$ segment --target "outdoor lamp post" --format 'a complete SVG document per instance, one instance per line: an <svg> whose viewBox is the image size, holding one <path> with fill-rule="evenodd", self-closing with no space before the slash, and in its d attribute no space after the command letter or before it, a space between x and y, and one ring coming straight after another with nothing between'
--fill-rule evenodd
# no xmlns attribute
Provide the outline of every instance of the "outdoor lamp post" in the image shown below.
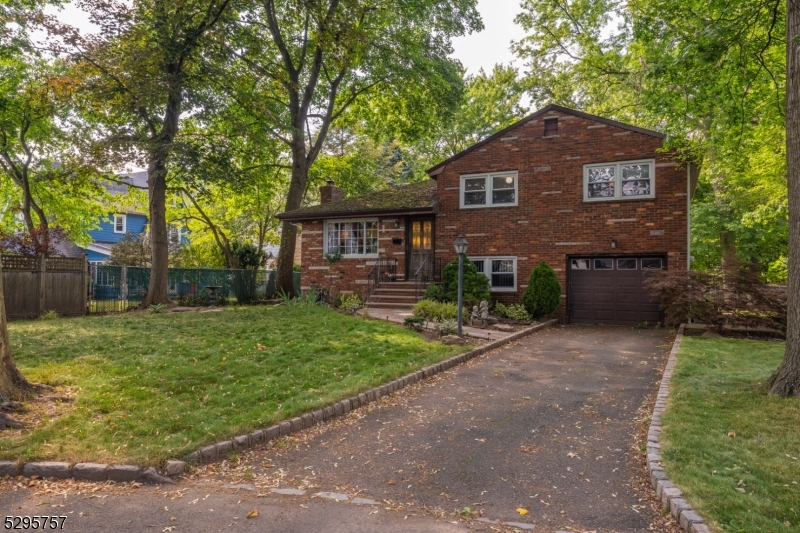
<svg viewBox="0 0 800 533"><path fill-rule="evenodd" d="M463 336L462 333L462 327L463 319L462 315L463 299L463 258L467 250L468 244L463 235L459 235L454 242L454 246L455 250L458 255L459 264L458 277L458 308L457 312L458 332L459 337Z"/></svg>

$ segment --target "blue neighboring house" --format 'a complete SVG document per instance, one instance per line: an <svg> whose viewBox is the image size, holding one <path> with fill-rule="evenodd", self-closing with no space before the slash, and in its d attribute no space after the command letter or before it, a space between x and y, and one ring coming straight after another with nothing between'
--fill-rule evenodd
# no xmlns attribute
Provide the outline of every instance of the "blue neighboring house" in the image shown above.
<svg viewBox="0 0 800 533"><path fill-rule="evenodd" d="M88 232L93 241L83 249L73 245L74 252L64 255L71 255L75 252L87 255L90 264L98 264L107 260L110 256L112 246L120 241L129 233L136 235L143 233L147 230L148 217L146 213L134 210L129 210L122 212L110 212L99 221L100 228ZM129 185L147 190L147 171L140 171L124 174L120 176L127 185L122 183L110 183L105 187L109 192L117 194L126 194ZM178 227L170 227L169 238L171 242L188 242L184 230Z"/></svg>

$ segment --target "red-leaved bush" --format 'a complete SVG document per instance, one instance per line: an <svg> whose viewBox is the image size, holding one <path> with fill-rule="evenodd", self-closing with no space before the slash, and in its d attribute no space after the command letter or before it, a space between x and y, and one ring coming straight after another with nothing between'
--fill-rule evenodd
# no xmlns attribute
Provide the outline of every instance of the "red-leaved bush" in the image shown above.
<svg viewBox="0 0 800 533"><path fill-rule="evenodd" d="M768 328L785 331L787 319L787 296L785 286L767 285L760 273L747 266L740 266L724 280L722 272L676 271L655 271L645 282L645 288L659 300L664 311L666 325L676 327L689 320L715 326L718 330L725 326L739 326Z"/></svg>
<svg viewBox="0 0 800 533"><path fill-rule="evenodd" d="M26 256L34 256L41 255L54 256L59 255L57 248L58 244L65 240L66 236L65 232L59 227L54 227L46 228L40 225L33 233L23 230L7 233L0 230L0 253L15 254Z"/></svg>

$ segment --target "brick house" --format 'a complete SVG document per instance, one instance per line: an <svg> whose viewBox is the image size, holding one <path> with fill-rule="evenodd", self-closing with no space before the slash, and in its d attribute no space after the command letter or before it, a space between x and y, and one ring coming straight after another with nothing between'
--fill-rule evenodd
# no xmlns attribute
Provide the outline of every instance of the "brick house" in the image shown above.
<svg viewBox="0 0 800 533"><path fill-rule="evenodd" d="M302 224L302 288L334 286L334 292L372 294L370 305L393 305L416 298L411 280L435 278L440 266L456 258L452 243L461 234L469 243L467 257L489 278L493 299L507 303L519 302L532 269L545 260L556 270L564 291L558 317L569 322L628 324L660 321L658 306L642 288L642 279L653 269L687 269L689 261L689 208L698 169L675 158L675 153L662 151L665 135L554 105L550 105L427 170L430 180L348 199L331 183L321 188L321 204L280 214L279 218ZM343 258L330 266L323 254L338 248Z"/></svg>

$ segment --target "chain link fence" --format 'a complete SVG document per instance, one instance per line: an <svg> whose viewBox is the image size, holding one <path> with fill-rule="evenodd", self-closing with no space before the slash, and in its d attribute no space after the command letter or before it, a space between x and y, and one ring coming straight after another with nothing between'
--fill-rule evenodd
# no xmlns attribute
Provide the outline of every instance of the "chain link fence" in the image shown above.
<svg viewBox="0 0 800 533"><path fill-rule="evenodd" d="M233 304L245 304L274 297L276 272L272 270L245 270L190 268L169 268L168 273L169 298L180 305L195 306L209 306L209 286L219 287L216 291L218 305ZM109 266L93 264L89 266L88 301L88 313L93 314L124 311L138 306L145 298L150 278L150 267ZM299 290L300 284L299 273L295 272L294 286Z"/></svg>

